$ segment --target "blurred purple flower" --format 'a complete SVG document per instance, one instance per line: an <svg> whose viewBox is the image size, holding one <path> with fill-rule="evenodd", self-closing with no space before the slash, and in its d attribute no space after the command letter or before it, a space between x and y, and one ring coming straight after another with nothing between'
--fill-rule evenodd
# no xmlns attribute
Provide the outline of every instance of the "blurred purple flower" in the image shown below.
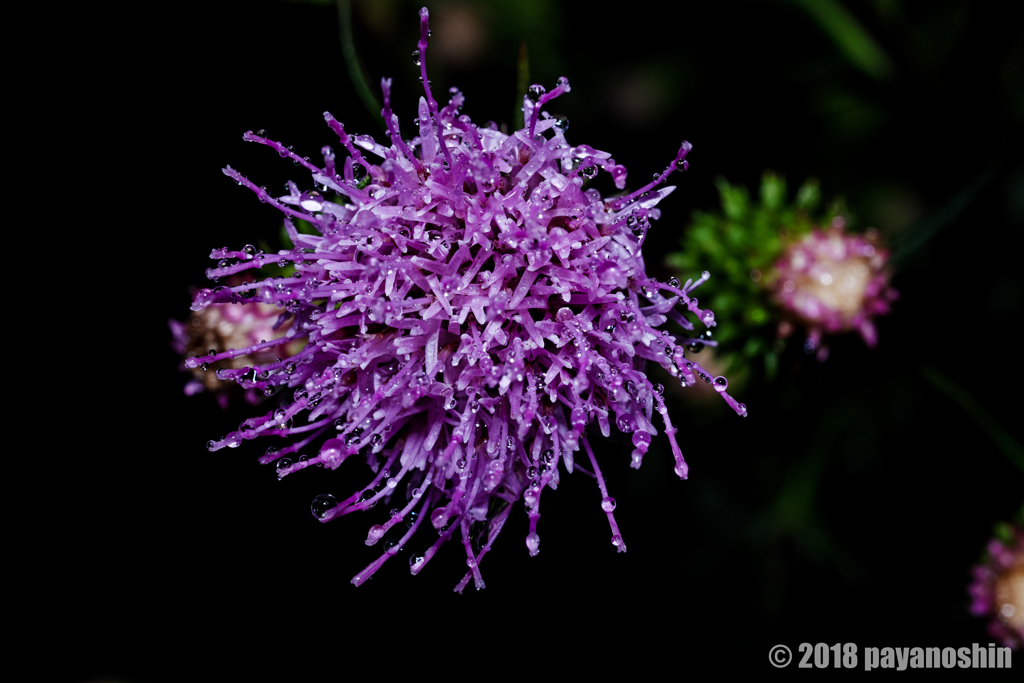
<svg viewBox="0 0 1024 683"><path fill-rule="evenodd" d="M1005 540L994 539L989 542L986 561L973 568L973 580L968 589L971 599L970 612L975 615L989 618L988 633L1005 647L1024 648L1024 532L1019 528L1010 527Z"/></svg>
<svg viewBox="0 0 1024 683"><path fill-rule="evenodd" d="M815 229L788 247L774 267L775 296L779 303L807 327L808 335L805 347L809 353L817 350L822 361L828 348L820 346L822 335L856 330L871 349L877 344L877 333L872 318L890 312L890 303L897 298L897 291L889 287L888 252L875 246L876 235L873 230L863 235L844 232L844 218L838 216L827 231Z"/></svg>
<svg viewBox="0 0 1024 683"><path fill-rule="evenodd" d="M295 262L294 276L199 291L192 310L227 302L257 301L283 306L295 316L291 333L308 338L306 347L287 360L216 373L256 390L295 389L290 400L207 446L213 451L264 435L295 438L289 446L268 449L261 462L276 462L279 477L313 466L336 468L348 457L362 452L376 477L343 501L325 493L313 501L312 512L322 522L397 500L386 520L368 530L368 546L383 540L384 553L351 580L359 586L404 547L426 518L441 537L409 563L416 575L458 528L469 569L455 590L461 591L471 578L483 589L479 565L502 529L515 501L523 499L531 522L525 545L536 556L541 493L560 483L559 463L595 477L616 548L626 551L613 514L615 507L584 429L591 420L606 438L613 428L633 436L632 466L639 467L654 434L656 411L670 440L677 475L685 479L688 471L658 386L642 372L646 361L656 362L687 385L704 378L742 416L747 410L726 393L727 380L710 377L667 332L655 329L671 318L687 329L694 328L677 306L683 305L708 327L715 324L713 312L699 307L689 293L705 280L661 283L647 277L641 250L658 202L674 190L664 182L676 170L685 169L690 144L684 142L672 163L641 189L610 200L582 185L603 169L622 191L627 171L606 153L565 142L566 121L541 112L543 106L571 89L564 77L551 92L535 84L524 99L527 127L508 135L459 115L464 96L453 88L447 106L439 109L426 76L427 10L422 10L417 60L426 94L419 101L416 138L403 140L390 104L390 80L382 80L389 147L365 135L350 137L329 112L324 117L350 155L341 164L327 146L322 169L259 132L243 138L267 146L311 171L316 190L302 191L289 181L288 194L276 198L229 167L223 172L283 213L295 250L274 255L219 249L210 256L223 261L207 275L214 280L266 265ZM273 347L279 340L186 361L189 367ZM292 219L308 221L317 234L300 234ZM322 437L328 437L314 456L300 454ZM589 470L575 463L582 448ZM342 197L335 203L324 198L329 191ZM371 164L364 151L382 160Z"/></svg>
<svg viewBox="0 0 1024 683"><path fill-rule="evenodd" d="M214 395L222 408L227 408L229 392L236 384L218 378L217 374L209 372L209 362L198 365L187 363L188 359L217 353L216 349L242 349L256 346L268 339L273 339L288 332L292 321L276 306L265 303L246 303L241 305L214 304L194 313L184 322L173 320L168 321L172 336L172 348L184 358L180 369L190 372L192 376L183 389L188 396L207 391ZM276 356L290 356L303 348L304 338L290 337L291 343L282 347L257 350L250 355L237 355L222 361L223 367L241 369L253 363L268 363L274 361ZM252 405L258 405L264 398L251 387L244 391L245 399Z"/></svg>

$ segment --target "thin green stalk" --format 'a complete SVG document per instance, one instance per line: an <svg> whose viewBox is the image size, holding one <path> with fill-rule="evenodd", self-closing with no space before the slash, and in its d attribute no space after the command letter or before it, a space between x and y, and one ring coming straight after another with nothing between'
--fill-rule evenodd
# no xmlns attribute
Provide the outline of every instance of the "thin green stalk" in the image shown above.
<svg viewBox="0 0 1024 683"><path fill-rule="evenodd" d="M1000 451L1024 474L1024 450L1009 433L1004 430L998 423L972 396L941 372L930 366L925 366L920 369L922 375L936 388L962 408L992 440Z"/></svg>
<svg viewBox="0 0 1024 683"><path fill-rule="evenodd" d="M942 207L892 238L892 254L889 262L898 269L908 267L926 253L929 242L945 228L955 222L970 206L979 193L995 178L998 163L989 167L967 186L951 197Z"/></svg>
<svg viewBox="0 0 1024 683"><path fill-rule="evenodd" d="M381 116L382 107L370 88L355 47L352 28L351 4L350 0L337 0L340 37L343 57L349 74L357 94L369 111L372 118L377 122L386 133L386 126Z"/></svg>
<svg viewBox="0 0 1024 683"><path fill-rule="evenodd" d="M525 127L525 117L522 109L524 97L526 96L530 84L530 76L529 63L526 43L524 39L521 43L517 63L517 86L515 106L513 118L513 122L515 129L521 129Z"/></svg>

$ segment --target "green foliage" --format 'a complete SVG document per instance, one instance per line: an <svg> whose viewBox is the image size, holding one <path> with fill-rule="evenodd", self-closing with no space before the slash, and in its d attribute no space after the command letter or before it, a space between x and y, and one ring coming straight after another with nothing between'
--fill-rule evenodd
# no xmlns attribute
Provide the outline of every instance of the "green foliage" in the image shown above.
<svg viewBox="0 0 1024 683"><path fill-rule="evenodd" d="M730 370L750 365L750 359L763 358L765 375L772 377L778 366L778 355L786 346L776 341L779 313L769 294L773 283L772 268L788 244L799 239L815 227L829 224L838 213L846 214L840 201L821 209L821 194L817 181L809 180L798 189L794 199L790 202L785 178L766 170L755 202L747 188L720 179L716 181L721 201L721 210L694 213L691 224L682 237L680 251L669 254L665 263L684 280L707 269L712 278L694 294L715 312L718 323L713 337L718 343L717 354L727 361Z"/></svg>

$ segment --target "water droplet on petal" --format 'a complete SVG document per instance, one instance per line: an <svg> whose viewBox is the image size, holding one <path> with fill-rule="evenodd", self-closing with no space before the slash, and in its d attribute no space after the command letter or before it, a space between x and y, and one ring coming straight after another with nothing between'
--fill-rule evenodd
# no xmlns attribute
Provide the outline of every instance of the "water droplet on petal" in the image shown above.
<svg viewBox="0 0 1024 683"><path fill-rule="evenodd" d="M585 411L580 408L575 408L571 413L570 419L574 428L581 429L586 425L588 420L586 411Z"/></svg>
<svg viewBox="0 0 1024 683"><path fill-rule="evenodd" d="M526 543L527 547L531 555L536 555L539 551L539 544L540 542L539 535L535 533L531 533L527 536Z"/></svg>
<svg viewBox="0 0 1024 683"><path fill-rule="evenodd" d="M299 205L304 209L311 212L317 212L322 210L324 206L324 201L322 195L316 191L301 194Z"/></svg>
<svg viewBox="0 0 1024 683"><path fill-rule="evenodd" d="M625 433L631 433L637 429L637 420L630 414L626 413L620 415L617 420L617 425L620 430Z"/></svg>
<svg viewBox="0 0 1024 683"><path fill-rule="evenodd" d="M323 519L331 509L337 506L337 500L332 494L321 494L314 498L311 505L311 511L314 517L319 519Z"/></svg>

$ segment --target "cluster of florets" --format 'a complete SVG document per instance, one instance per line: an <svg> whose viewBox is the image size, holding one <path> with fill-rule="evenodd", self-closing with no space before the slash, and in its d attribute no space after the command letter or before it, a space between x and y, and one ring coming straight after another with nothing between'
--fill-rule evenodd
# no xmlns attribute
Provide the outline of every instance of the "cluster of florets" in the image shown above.
<svg viewBox="0 0 1024 683"><path fill-rule="evenodd" d="M877 233L853 234L844 231L845 221L838 215L827 230L815 229L788 247L774 267L775 296L782 306L801 321L808 329L807 351L818 349L823 333L832 334L856 330L868 346L873 348L878 343L873 317L890 313L890 305L898 294L889 286L888 253L876 246Z"/></svg>
<svg viewBox="0 0 1024 683"><path fill-rule="evenodd" d="M191 377L184 387L185 394L190 396L205 391L213 395L222 408L227 408L229 392L238 385L233 382L219 379L207 361L197 366L187 361L191 358L217 354L216 349L238 349L249 348L287 333L293 321L289 313L284 313L275 305L259 302L238 305L226 304L212 304L194 313L185 321L169 320L172 337L172 348L184 358L182 369L191 372ZM293 337L290 345L254 351L251 355L240 355L225 359L219 364L226 368L238 369L254 364L270 363L275 360L275 356L292 355L305 345ZM242 393L251 405L257 405L265 398L250 387Z"/></svg>
<svg viewBox="0 0 1024 683"><path fill-rule="evenodd" d="M493 124L479 128L460 112L464 97L454 88L447 106L438 108L426 77L427 11L423 9L418 54L425 94L419 101L416 137L404 141L390 103L390 80L381 81L390 145L380 145L367 135L351 137L329 113L324 117L349 154L340 164L327 146L321 168L261 133L246 133L243 139L265 145L310 170L316 189L302 191L291 181L286 194L277 198L228 167L223 172L285 215L284 223L296 249L275 254L218 249L210 257L221 262L207 273L214 281L269 264L294 263L294 275L199 291L193 311L224 303L259 302L283 308L293 319L286 336L186 361L189 368L306 339L306 347L286 359L218 372L218 377L264 393L291 390L277 409L245 421L238 430L207 444L212 451L268 435L293 439L286 447L268 449L261 462L274 463L281 478L316 465L334 469L353 454L363 456L376 476L349 497L317 496L311 512L322 522L387 503L392 512L369 530L367 545L381 542L386 551L351 581L358 586L404 547L426 518L440 537L409 563L415 575L458 529L470 568L456 590L472 579L483 588L479 566L518 499L524 500L531 521L526 543L531 555L538 553L541 492L560 483L559 462L568 474L579 468L596 479L616 547L626 550L612 512L615 508L586 434L590 421L604 437L614 429L633 435L632 465L638 468L657 429L654 413L659 413L674 454L676 474L685 479L688 471L658 385L650 383L642 368L650 360L687 385L702 377L741 415L747 410L726 393L727 382L684 358L684 347L659 327L669 319L693 330L681 307L709 327L715 324L712 311L699 308L689 291L705 280L661 283L646 276L641 250L651 221L660 217L655 205L675 188L664 185L671 172L685 169L686 142L670 165L642 188L607 201L583 182L604 170L622 191L627 170L602 151L565 142L565 120L540 112L545 104L570 90L564 77L551 92L534 85L523 102L528 126L507 136ZM316 234L299 233L294 220L308 221Z"/></svg>
<svg viewBox="0 0 1024 683"><path fill-rule="evenodd" d="M1024 532L1019 528L1010 527L1004 539L992 539L988 545L986 562L973 568L973 580L968 589L971 598L970 611L977 616L989 618L988 631L991 636L1005 646L1015 648L1024 647Z"/></svg>
<svg viewBox="0 0 1024 683"><path fill-rule="evenodd" d="M720 315L730 320L730 326L712 334L706 330L690 348L695 351L712 345L720 362L743 375L757 367L756 358L763 359L766 377L774 376L791 335L807 335L800 341L805 352L825 361L829 350L823 337L853 330L859 332L870 347L876 345L875 317L888 312L897 292L888 286L891 268L876 230L869 229L860 234L850 231L841 199L821 208L821 194L816 180L803 183L790 201L784 178L766 170L755 199L745 187L717 180L722 209L695 213L691 224L683 233L680 251L668 254L667 265L680 274L704 267L716 275L717 288L701 297Z"/></svg>

